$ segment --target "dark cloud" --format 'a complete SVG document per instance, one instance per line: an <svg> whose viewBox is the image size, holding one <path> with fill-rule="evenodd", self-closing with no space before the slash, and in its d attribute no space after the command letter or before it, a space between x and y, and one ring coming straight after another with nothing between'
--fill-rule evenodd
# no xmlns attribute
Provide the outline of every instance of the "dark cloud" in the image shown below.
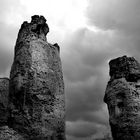
<svg viewBox="0 0 140 140"><path fill-rule="evenodd" d="M140 60L139 58L140 46L139 48L140 42L140 37L139 39L140 33L140 1L138 0L133 1L131 0L107 0L104 2L101 0L88 0L89 3L87 9L87 13L88 21L91 26L96 26L104 31L112 31L113 33L112 38L111 40L109 38L109 43L110 45L114 46L114 48L124 52L124 54L131 55L137 57L139 61ZM114 41L112 42L110 42L112 40Z"/></svg>
<svg viewBox="0 0 140 140"><path fill-rule="evenodd" d="M67 134L70 135L77 137L87 137L92 135L96 133L97 131L97 127L99 126L95 126L97 125L92 123L80 121L78 122L67 122Z"/></svg>
<svg viewBox="0 0 140 140"><path fill-rule="evenodd" d="M120 50L125 52L125 54L129 54L131 55L139 58L139 54L138 56L140 49L139 50L140 41L140 37L139 39L140 33L140 1L138 0L133 0L135 1L129 0L106 0L106 2L104 2L101 0L88 0L89 4L87 9L87 13L88 21L91 26L96 26L100 28L105 31L106 30L112 30L113 33L114 31L114 35L112 37L114 38L114 42L111 43L115 48L120 49Z"/></svg>
<svg viewBox="0 0 140 140"><path fill-rule="evenodd" d="M87 137L77 137L70 135L66 135L66 139L69 140L89 140L89 138Z"/></svg>
<svg viewBox="0 0 140 140"><path fill-rule="evenodd" d="M118 29L122 31L126 31L132 34L132 32L138 32L136 31L140 29L140 17L139 19L140 11L140 1L138 0L133 1L131 0L111 0L107 0L104 2L101 0L89 0L89 5L87 9L89 11L87 11L90 23L91 23L101 28L106 29Z"/></svg>
<svg viewBox="0 0 140 140"><path fill-rule="evenodd" d="M63 53L62 58L64 70L65 77L69 80L72 81L80 81L85 80L91 77L92 76L97 75L97 73L100 73L100 67L105 64L106 64L108 59L113 55L116 53L116 48L114 48L110 42L112 41L110 35L110 33L96 33L86 28L82 28L84 29L80 29L77 31L68 36L67 37L65 46L67 50Z"/></svg>
<svg viewBox="0 0 140 140"><path fill-rule="evenodd" d="M74 139L70 138L73 140L77 140L75 139L79 140L80 139L87 140L85 139L90 140L88 139L94 136L92 135L97 135L95 134L99 133L103 131L106 131L107 129L107 127L103 125L97 124L99 123L95 123L91 122L93 123L87 121L83 121L79 120L80 121L71 122L67 121L66 123L67 129L67 136L70 136L68 137L72 136L73 138Z"/></svg>
<svg viewBox="0 0 140 140"><path fill-rule="evenodd" d="M104 108L103 98L105 90L106 85L109 77L108 74L109 71L108 66L108 62L110 59L124 55L134 56L140 60L139 53L139 47L140 43L139 34L140 22L138 16L140 15L138 5L140 6L139 1L132 1L128 0L122 1L117 1L107 0L105 3L101 0L89 0L89 5L87 9L87 14L89 19L90 25L88 26L96 26L100 29L97 32L89 28L85 28L77 30L76 32L72 33L65 39L67 52L62 54L63 61L64 75L67 83L66 87L67 111L67 121L73 122L71 125L79 130L78 136L82 135L82 130L78 129L78 126L73 125L75 121L81 120L82 122L87 121L91 123L96 123L102 127L102 129L105 125L108 129L108 113L106 108ZM94 135L98 132L93 130L92 134ZM84 133L85 138L88 134L88 133ZM86 132L87 127L84 127L85 132ZM71 135L76 136L72 132ZM96 131L98 129L94 127ZM70 130L67 128L69 133Z"/></svg>
<svg viewBox="0 0 140 140"><path fill-rule="evenodd" d="M84 137L88 137L89 135L93 135L98 132L95 126L89 130L89 127L85 125L82 129L83 130L79 129L77 125L73 125L78 121L81 120L80 124L81 123L87 121L90 125L95 123L105 129L108 125L108 119L107 110L103 102L103 98L106 85L108 77L108 60L116 51L116 49L108 51L107 49L113 48L109 41L112 41L109 33L103 34L105 33L96 33L86 28L78 30L67 37L66 42L66 47L67 51L64 51L62 57L64 73L65 80L66 86L66 100L67 106L66 121L71 122L71 126L78 130L70 134L73 136L80 135ZM69 134L70 129L68 124L67 129L67 133ZM84 131L85 133L81 132Z"/></svg>
<svg viewBox="0 0 140 140"><path fill-rule="evenodd" d="M67 112L67 120L70 121L76 121L80 119L80 120L92 122L97 122L100 124L105 124L107 125L108 123L107 118L108 120L107 113L101 109L103 108L102 107L106 105L103 103L103 98L108 78L108 60L114 56L114 55L118 55L120 54L120 50L116 49L112 44L113 41L111 32L99 32L97 33L89 29L85 28L78 30L69 36L67 36L66 42L67 42L66 46L68 50L62 56L65 81L66 85ZM106 117L104 118L100 117L101 115Z"/></svg>
<svg viewBox="0 0 140 140"><path fill-rule="evenodd" d="M86 119L85 116L86 116L90 113L89 112L97 111L102 108L103 102L103 96L105 88L105 87L101 81L100 81L98 76L94 77L89 77L91 78L87 81L85 81L77 83L71 83L67 82L66 92L67 102L67 120L73 120L82 119ZM94 122L94 117L93 120ZM103 80L104 82L104 79Z"/></svg>

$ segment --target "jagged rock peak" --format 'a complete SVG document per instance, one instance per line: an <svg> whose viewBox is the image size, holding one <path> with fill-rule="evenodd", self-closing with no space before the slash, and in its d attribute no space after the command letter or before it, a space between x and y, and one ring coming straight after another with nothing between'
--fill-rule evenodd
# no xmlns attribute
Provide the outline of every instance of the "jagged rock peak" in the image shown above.
<svg viewBox="0 0 140 140"><path fill-rule="evenodd" d="M46 41L46 36L49 31L49 28L47 22L46 24L46 20L44 16L35 15L31 17L31 22L29 23L26 21L25 20L21 26L18 36L17 43L20 42L21 38L23 39L21 40L32 40L41 39Z"/></svg>
<svg viewBox="0 0 140 140"><path fill-rule="evenodd" d="M31 23L44 24L46 23L46 20L44 16L35 15L31 17Z"/></svg>
<svg viewBox="0 0 140 140"><path fill-rule="evenodd" d="M140 80L140 64L136 61L134 57L121 56L123 57L119 57L110 61L109 64L110 68L110 72L109 73L111 77L111 80L115 79L124 78L128 81L132 81L133 82L138 80L139 78Z"/></svg>

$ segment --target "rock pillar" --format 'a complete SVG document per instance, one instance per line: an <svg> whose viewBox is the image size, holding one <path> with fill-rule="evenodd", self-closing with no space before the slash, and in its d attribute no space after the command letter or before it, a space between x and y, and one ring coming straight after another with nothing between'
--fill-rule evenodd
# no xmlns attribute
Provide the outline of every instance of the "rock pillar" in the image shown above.
<svg viewBox="0 0 140 140"><path fill-rule="evenodd" d="M10 84L9 107L10 115L8 121L8 125L21 134L27 139L32 140L65 140L65 105L64 86L61 62L59 54L59 47L57 43L53 45L47 42L46 36L49 31L49 28L46 22L46 19L42 16L34 15L36 16L32 16L32 19L30 23L26 22L23 23L19 32L15 48L15 52L14 61L11 69L10 76Z"/></svg>
<svg viewBox="0 0 140 140"><path fill-rule="evenodd" d="M123 56L110 61L109 63L110 69L110 80L108 83L105 94L104 101L107 103L109 112L109 120L111 128L112 134L114 140L139 140L140 138L140 64L132 57Z"/></svg>

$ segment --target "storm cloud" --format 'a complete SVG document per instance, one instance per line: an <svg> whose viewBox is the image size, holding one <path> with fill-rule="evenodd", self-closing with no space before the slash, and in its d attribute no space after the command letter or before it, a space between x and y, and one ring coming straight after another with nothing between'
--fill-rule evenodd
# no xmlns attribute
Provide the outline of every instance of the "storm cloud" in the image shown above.
<svg viewBox="0 0 140 140"><path fill-rule="evenodd" d="M70 37L71 41L68 41L69 51L64 55L65 59L63 59L64 72L67 83L66 91L67 95L67 120L75 123L81 120L84 122L90 122L90 124L96 123L101 125L105 132L108 127L108 113L104 103L103 102L103 98L106 85L109 78L108 74L109 70L108 67L108 63L110 59L124 55L133 56L140 61L139 52L139 42L140 24L139 11L140 2L127 0L123 1L119 0L105 0L107 1L99 0L90 0L86 11L87 21L89 28L82 28L73 33ZM92 134L98 133L96 126L94 125ZM87 127L85 126L84 132L88 135L89 135ZM92 26L97 27L97 31L92 30Z"/></svg>

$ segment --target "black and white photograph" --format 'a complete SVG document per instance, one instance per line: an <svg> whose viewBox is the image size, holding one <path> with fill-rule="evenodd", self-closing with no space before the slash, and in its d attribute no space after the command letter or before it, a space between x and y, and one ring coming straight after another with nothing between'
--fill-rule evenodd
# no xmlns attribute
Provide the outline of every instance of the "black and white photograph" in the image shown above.
<svg viewBox="0 0 140 140"><path fill-rule="evenodd" d="M0 140L140 140L140 0L0 0Z"/></svg>

